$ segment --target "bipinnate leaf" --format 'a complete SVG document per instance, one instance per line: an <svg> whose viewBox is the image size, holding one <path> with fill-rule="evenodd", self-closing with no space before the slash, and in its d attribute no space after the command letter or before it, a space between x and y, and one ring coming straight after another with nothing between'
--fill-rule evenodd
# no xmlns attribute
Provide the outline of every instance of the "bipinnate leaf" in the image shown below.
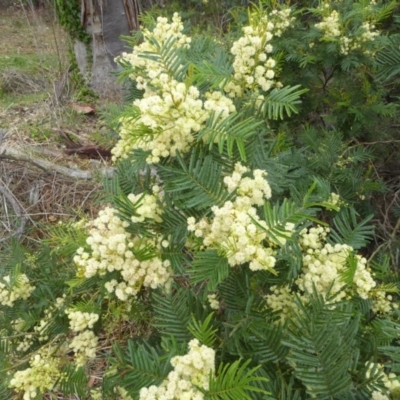
<svg viewBox="0 0 400 400"><path fill-rule="evenodd" d="M251 360L241 363L241 360L237 360L231 364L220 364L216 376L210 376L209 389L205 397L208 400L252 400L251 393L259 393L268 394L268 392L255 385L255 382L267 382L266 378L260 376L256 376L255 373L260 367L258 366L249 370L248 365L250 364Z"/></svg>

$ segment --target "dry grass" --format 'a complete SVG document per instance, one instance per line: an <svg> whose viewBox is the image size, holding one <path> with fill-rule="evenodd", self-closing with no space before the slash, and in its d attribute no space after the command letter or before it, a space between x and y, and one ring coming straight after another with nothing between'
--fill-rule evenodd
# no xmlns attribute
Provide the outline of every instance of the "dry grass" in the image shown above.
<svg viewBox="0 0 400 400"><path fill-rule="evenodd" d="M18 7L7 8L0 13L0 145L16 144L20 148L34 147L41 151L41 156L54 163L82 169L93 169L92 165L86 160L73 156L66 156L63 152L66 137L64 133L69 132L68 138L72 138L81 144L91 144L90 136L99 129L96 118L77 115L69 106L72 93L68 77L69 68L68 51L69 42L67 36L57 24L52 10L34 10L20 2ZM30 237L36 238L43 223L54 224L59 221L85 214L95 215L97 209L93 202L101 188L100 181L81 181L49 171L45 171L26 162L0 158L0 242L14 235L20 237L30 231ZM7 139L1 136L1 132L7 132Z"/></svg>
<svg viewBox="0 0 400 400"><path fill-rule="evenodd" d="M5 94L9 93L18 94L36 93L44 91L48 84L47 80L42 77L29 76L27 73L24 73L19 70L15 68L10 68L2 71L0 77L1 89Z"/></svg>
<svg viewBox="0 0 400 400"><path fill-rule="evenodd" d="M0 164L0 241L16 235L20 236L27 233L24 226L26 223L32 231L46 223L54 224L58 222L85 214L94 217L99 207L93 204L101 188L101 183L90 181L81 181L64 176L57 173L46 172L25 162L2 160ZM19 230L23 226L22 232Z"/></svg>

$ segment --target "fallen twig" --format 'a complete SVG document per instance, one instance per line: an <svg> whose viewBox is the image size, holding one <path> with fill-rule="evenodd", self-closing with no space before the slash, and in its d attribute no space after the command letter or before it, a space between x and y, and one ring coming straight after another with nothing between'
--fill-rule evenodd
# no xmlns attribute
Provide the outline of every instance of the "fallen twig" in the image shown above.
<svg viewBox="0 0 400 400"><path fill-rule="evenodd" d="M13 237L17 237L20 238L23 234L26 226L27 218L24 214L24 210L23 209L12 194L7 188L7 187L3 185L0 180L0 192L8 203L11 204L12 208L19 218L21 222L21 224L16 231L12 233L6 237L0 239L0 242L3 242Z"/></svg>
<svg viewBox="0 0 400 400"><path fill-rule="evenodd" d="M7 148L4 146L0 148L0 159L10 159L10 160L27 162L39 168L48 173L52 173L56 172L68 177L76 179L88 180L92 179L96 175L107 176L112 177L114 171L114 167L106 167L98 170L94 173L91 171L70 168L55 164L38 156L33 154L35 150L31 148L29 153L16 148Z"/></svg>

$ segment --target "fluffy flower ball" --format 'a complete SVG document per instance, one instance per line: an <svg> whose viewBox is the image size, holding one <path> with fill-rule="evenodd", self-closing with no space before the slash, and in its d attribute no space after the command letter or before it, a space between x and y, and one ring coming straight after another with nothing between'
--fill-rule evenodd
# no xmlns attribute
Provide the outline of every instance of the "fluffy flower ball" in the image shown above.
<svg viewBox="0 0 400 400"><path fill-rule="evenodd" d="M189 344L189 350L188 354L181 356L177 356L171 359L171 364L174 368L160 386L152 386L140 389L140 400L204 400L204 395L195 386L208 390L209 386L209 373L215 371L215 351L207 346L200 345L198 339L193 339Z"/></svg>
<svg viewBox="0 0 400 400"><path fill-rule="evenodd" d="M58 359L50 355L50 350L47 355L43 352L35 355L30 359L30 367L24 370L16 372L10 382L9 387L14 389L17 393L23 393L23 399L28 400L35 399L39 394L43 394L53 388L60 376L60 363Z"/></svg>
<svg viewBox="0 0 400 400"><path fill-rule="evenodd" d="M32 286L28 278L25 274L21 274L16 278L14 283L11 283L11 277L8 275L3 277L3 282L0 281L0 304L12 307L15 302L20 299L26 300L30 295L35 288L35 286Z"/></svg>
<svg viewBox="0 0 400 400"><path fill-rule="evenodd" d="M82 248L78 249L74 260L78 267L78 274L87 278L97 275L104 276L108 273L115 271L119 272L120 280L113 279L105 283L106 290L111 293L115 293L120 300L125 301L136 295L142 286L151 288L168 287L170 282L170 261L161 259L161 252L165 241L161 238L135 236L125 230L129 223L118 218L114 209L109 207L99 212L99 217L89 224L90 228L90 235L87 240L90 250L86 251ZM132 195L130 199L137 203L138 198L142 197L143 201L137 211L144 213L132 217L134 222L139 222L145 219L152 219L157 222L161 220L160 216L162 212L158 207L153 195L137 196ZM151 250L154 252L154 256L144 260L136 258L135 253Z"/></svg>
<svg viewBox="0 0 400 400"><path fill-rule="evenodd" d="M188 219L188 230L193 232L196 237L203 238L203 246L214 248L218 250L227 257L230 266L240 265L248 262L251 270L268 270L272 271L275 264L274 249L270 246L266 246L264 242L267 237L267 224L259 218L255 207L263 204L265 200L271 197L271 189L265 177L267 172L260 170L253 171L253 178L242 176L249 170L238 162L232 175L225 177L224 182L229 192L236 191L236 197L234 201L228 201L221 207L215 206L211 208L214 216L211 220L204 218L197 222L193 217Z"/></svg>

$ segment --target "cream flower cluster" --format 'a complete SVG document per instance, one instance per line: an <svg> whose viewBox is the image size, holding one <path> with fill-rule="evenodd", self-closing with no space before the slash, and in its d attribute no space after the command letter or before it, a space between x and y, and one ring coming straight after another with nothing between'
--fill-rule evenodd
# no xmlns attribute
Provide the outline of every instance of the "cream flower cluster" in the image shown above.
<svg viewBox="0 0 400 400"><path fill-rule="evenodd" d="M174 368L160 386L152 386L140 389L140 400L203 400L205 395L196 388L197 387L207 390L209 389L209 377L210 373L215 371L215 350L204 345L200 345L198 339L194 339L189 342L189 351L187 355L172 357L171 364Z"/></svg>
<svg viewBox="0 0 400 400"><path fill-rule="evenodd" d="M228 98L218 91L213 92L206 92L205 95L204 109L209 112L214 111L215 115L220 117L224 119L231 113L237 111L231 99Z"/></svg>
<svg viewBox="0 0 400 400"><path fill-rule="evenodd" d="M226 201L222 207L212 206L214 217L210 222L205 217L198 222L191 216L188 220L188 230L194 232L194 236L203 238L203 246L215 248L227 257L229 265L233 267L249 262L250 270L267 270L272 271L275 263L274 251L271 246L265 247L264 242L267 238L267 224L259 218L255 206L262 206L265 200L271 198L271 189L265 177L267 172L260 170L253 170L253 178L241 176L249 170L238 162L232 175L224 178L224 182L230 192L236 190L236 197L234 201ZM265 230L259 229L261 225Z"/></svg>
<svg viewBox="0 0 400 400"><path fill-rule="evenodd" d="M8 275L2 278L3 282L0 281L0 304L12 307L15 301L21 299L25 300L28 299L35 287L30 284L28 277L24 274L19 274L17 278L13 284L11 284L11 277Z"/></svg>
<svg viewBox="0 0 400 400"><path fill-rule="evenodd" d="M117 400L133 400L133 398L128 394L127 390L122 387L118 386L114 388L114 393L118 395ZM90 389L90 395L91 400L104 400L105 396L101 388Z"/></svg>
<svg viewBox="0 0 400 400"><path fill-rule="evenodd" d="M64 312L67 314L70 321L70 327L73 332L82 332L75 336L69 345L69 348L73 350L75 354L75 362L77 367L86 365L88 359L96 357L96 350L98 339L96 335L89 329L93 329L94 324L98 321L99 317L98 313L93 313L77 311L73 311L72 309L68 309Z"/></svg>
<svg viewBox="0 0 400 400"><path fill-rule="evenodd" d="M146 161L150 163L158 163L160 159L171 156L175 157L178 151L183 154L188 151L195 139L194 134L200 131L212 112L220 119L226 118L231 113L237 110L231 100L218 91L206 93L204 102L200 97L200 92L196 87L187 85L170 78L167 73L161 73L158 79L160 86L158 93L146 90L143 98L136 100L134 104L140 112L140 117L134 119L127 117L121 119L120 139L112 151L115 160L119 158L126 158L133 149L139 149L152 152ZM149 129L151 134L132 137L132 133L138 126L143 126Z"/></svg>
<svg viewBox="0 0 400 400"><path fill-rule="evenodd" d="M335 10L334 10L328 15L324 16L321 22L316 24L315 23L315 27L323 32L324 37L329 38L333 38L337 37L341 35L341 29L339 13Z"/></svg>
<svg viewBox="0 0 400 400"><path fill-rule="evenodd" d="M185 84L171 79L163 63L155 59L146 58L145 54L153 53L158 55L159 51L158 46L162 47L166 41L171 39L175 40L174 47L189 47L191 39L182 33L183 25L180 16L175 13L170 24L167 18L159 17L153 32L143 28L144 41L139 45L134 47L132 53L122 53L122 60L132 65L134 72L130 75L131 79L136 80L137 88L146 90L143 99L137 100L134 104L140 111L141 115L139 119L127 117L121 118L120 140L112 150L114 162L120 157L126 158L131 151L135 149L150 150L152 153L148 160L151 164L159 162L161 156L166 157L171 154L175 154L177 150L184 152L193 138L190 134L193 128L198 126L199 120L203 119L202 101L198 99L199 93L195 87L187 88ZM138 138L132 137L131 131L141 125L154 130L149 137L142 136ZM152 90L161 90L160 96ZM177 127L172 123L177 119ZM183 132L179 131L183 127Z"/></svg>
<svg viewBox="0 0 400 400"><path fill-rule="evenodd" d="M95 388L90 390L90 396L91 400L102 400L104 399L103 392L101 389L102 388Z"/></svg>
<svg viewBox="0 0 400 400"><path fill-rule="evenodd" d="M367 260L359 255L355 255L356 267L351 287L346 286L343 280L342 275L348 266L348 259L353 251L352 247L345 244L332 245L326 242L326 236L330 229L319 226L303 230L299 241L303 252L303 264L301 274L295 282L299 290L298 295L307 302L306 292L312 293L314 288L325 297L329 289L331 295L335 294L335 302L348 297L356 293L361 299L373 299L373 311L384 313L390 311L397 307L390 304L391 296L385 297L385 292L374 289L377 284L367 267ZM294 305L294 294L288 286L281 287L271 286L271 293L266 296L266 303L272 310L281 312L282 319L289 314Z"/></svg>
<svg viewBox="0 0 400 400"><path fill-rule="evenodd" d="M77 311L73 311L69 309L65 311L70 321L70 327L73 331L78 332L82 331L86 329L93 329L94 324L99 320L99 316L97 313L93 313Z"/></svg>
<svg viewBox="0 0 400 400"><path fill-rule="evenodd" d="M210 305L211 309L215 310L219 310L220 306L220 304L217 298L217 296L214 292L214 294L209 294L207 297L208 301Z"/></svg>
<svg viewBox="0 0 400 400"><path fill-rule="evenodd" d="M170 24L167 18L162 17L158 17L156 26L152 32L145 28L141 28L144 39L142 43L134 47L132 53L123 53L121 58L132 66L134 71L131 75L131 79L136 80L138 89L146 89L148 82L153 86L158 86L162 83L157 80L160 74L164 72L164 66L157 60L143 57L144 54L154 53L158 54L159 50L154 42L155 41L159 46L163 46L167 40L175 39L174 47L189 48L191 39L182 33L184 28L179 14L175 13Z"/></svg>
<svg viewBox="0 0 400 400"><path fill-rule="evenodd" d="M116 216L114 209L109 207L99 212L99 217L90 224L90 235L87 239L87 243L90 247L90 252L86 251L82 248L78 249L74 260L78 267L78 275L88 278L98 275L103 276L109 272L119 271L122 280L118 281L114 279L106 283L105 287L110 293L114 292L120 300L125 301L136 295L142 285L154 289L160 286L168 287L170 280L170 264L168 260L162 261L159 256L141 261L135 257L135 252L139 252L145 249L152 248L156 254L160 254L162 247L166 243L156 238L135 236L125 230L129 224ZM145 217L149 218L153 215L154 219L159 219L160 211L155 212L152 207L153 201L141 205L148 208Z"/></svg>
<svg viewBox="0 0 400 400"><path fill-rule="evenodd" d="M231 98L242 96L244 89L258 90L267 91L274 87L281 87L281 83L275 80L275 71L276 61L269 55L274 50L271 41L274 36L280 36L291 24L294 18L290 17L291 11L290 7L282 10L275 10L268 15L252 15L250 19L250 25L243 28L244 35L232 45L231 52L235 57L233 64L234 72L233 79L223 88Z"/></svg>
<svg viewBox="0 0 400 400"><path fill-rule="evenodd" d="M332 192L329 197L327 201L327 203L328 203L334 206L339 207L342 202L340 195L336 193ZM328 207L327 207L328 209L330 208Z"/></svg>
<svg viewBox="0 0 400 400"><path fill-rule="evenodd" d="M136 212L139 216L132 216L131 219L133 223L142 222L146 219L152 219L156 222L160 223L162 220L161 216L163 212L163 208L160 207L157 196L149 194L140 194L136 195L132 194L128 194L128 198L133 204L138 205Z"/></svg>
<svg viewBox="0 0 400 400"><path fill-rule="evenodd" d="M306 252L309 248L312 249L320 249L324 246L326 237L330 230L331 229L321 226L313 227L306 229L302 230L301 235L299 239L299 243Z"/></svg>
<svg viewBox="0 0 400 400"><path fill-rule="evenodd" d="M323 35L322 40L338 40L341 54L347 55L350 52L358 49L367 54L370 53L368 49L364 48L364 45L369 42L373 42L380 33L375 30L375 25L368 21L364 21L359 29L351 37L344 35L345 27L341 25L339 13L335 10L330 11L330 3L325 3L320 9L323 15L322 22L315 24L316 28L321 31Z"/></svg>
<svg viewBox="0 0 400 400"><path fill-rule="evenodd" d="M366 373L366 378L370 378L371 372L374 370L378 369L379 373L379 377L382 379L383 383L387 390L383 392L376 390L372 393L371 400L388 400L392 399L391 394L399 391L400 387L400 382L398 377L393 373L386 374L384 371L384 367L382 364L370 363L369 367Z"/></svg>
<svg viewBox="0 0 400 400"><path fill-rule="evenodd" d="M312 294L314 285L318 292L325 295L329 289L332 294L337 293L336 301L346 297L346 291L341 289L344 285L340 275L343 273L347 265L347 259L350 253L353 249L349 246L344 244L337 244L333 246L329 244L325 244L321 249L317 249L309 248L306 255L303 256L303 267L301 276L296 281L296 283L302 291L307 291ZM357 266L354 278L355 290L361 298L367 299L371 290L377 285L370 273L366 268L366 259L356 255L357 261Z"/></svg>
<svg viewBox="0 0 400 400"><path fill-rule="evenodd" d="M375 290L372 294L372 309L375 313L380 314L388 314L399 308L399 304L397 302L393 302L393 299L391 295L386 295L386 292L382 290Z"/></svg>
<svg viewBox="0 0 400 400"><path fill-rule="evenodd" d="M167 74L162 74L163 87L157 94L152 93L133 103L140 111L140 119L132 121L128 118L121 119L120 140L112 151L115 158L126 157L134 148L152 152L146 161L149 163L158 163L161 157L176 156L177 151L183 153L188 151L194 139L193 133L200 130L208 115L203 108L203 104L198 89L193 86L188 87L184 84L169 78ZM131 139L132 125L144 125L151 130L152 134L138 137L133 144Z"/></svg>
<svg viewBox="0 0 400 400"><path fill-rule="evenodd" d="M277 64L273 58L267 55L273 51L273 47L270 42L274 35L271 32L274 24L266 22L256 27L249 26L243 27L244 36L234 43L231 49L231 53L235 56L233 64L234 72L233 79L223 88L227 92L229 97L240 97L243 93L243 88L248 88L252 89L260 87L263 91L267 91L271 89L275 82L273 79L275 76L274 66Z"/></svg>
<svg viewBox="0 0 400 400"><path fill-rule="evenodd" d="M361 42L367 42L372 41L380 34L379 31L375 31L376 28L374 24L370 23L369 21L365 21L362 25L362 32L358 39Z"/></svg>
<svg viewBox="0 0 400 400"><path fill-rule="evenodd" d="M126 389L120 386L116 386L118 387L114 387L114 393L118 395L117 400L133 400L133 398L131 397ZM101 388L94 388L96 389L91 389L90 393L91 397L91 400L104 400L105 396Z"/></svg>
<svg viewBox="0 0 400 400"><path fill-rule="evenodd" d="M126 389L120 386L116 387L115 390L113 390L119 394L119 400L133 400L131 396L128 393Z"/></svg>
<svg viewBox="0 0 400 400"><path fill-rule="evenodd" d="M376 391L376 390L372 392L371 396L371 400L390 400L390 398L385 394L379 391Z"/></svg>
<svg viewBox="0 0 400 400"><path fill-rule="evenodd" d="M229 114L236 111L232 101L219 91L207 92L203 99L196 87L188 85L173 78L164 63L157 60L156 54L160 54L160 47L164 46L168 39L173 38L175 47L188 47L191 39L182 34L183 25L178 14L175 14L170 24L166 18L158 18L157 25L153 31L144 30L144 42L136 46L130 54L124 53L122 59L132 65L134 71L130 77L136 81L138 88L144 90L143 98L135 100L134 104L136 117L121 117L120 139L112 150L113 161L122 158L127 158L130 152L139 149L150 152L147 162L153 164L160 162L161 158L175 157L178 151L183 154L188 151L195 139L194 135L201 130L205 122L210 116L212 112L220 119L226 118ZM146 54L152 53L156 56L151 59L146 58ZM154 40L159 44L156 46Z"/></svg>
<svg viewBox="0 0 400 400"><path fill-rule="evenodd" d="M295 298L293 293L288 285L280 287L275 285L270 288L271 293L266 296L265 299L268 307L278 314L280 316L281 320L285 320L288 316L292 314L293 310L297 310L297 307L294 301ZM302 298L301 294L299 298Z"/></svg>
<svg viewBox="0 0 400 400"><path fill-rule="evenodd" d="M291 16L292 10L289 8L285 8L280 10L272 10L269 16L270 21L274 25L271 31L274 36L280 37L285 30L289 28L295 19L295 18Z"/></svg>
<svg viewBox="0 0 400 400"><path fill-rule="evenodd" d="M17 346L16 350L19 352L26 352L33 344L33 335L31 334L26 334L22 339Z"/></svg>
<svg viewBox="0 0 400 400"><path fill-rule="evenodd" d="M77 367L83 366L87 363L88 359L95 358L96 356L96 350L98 341L98 337L90 330L86 330L81 333L75 336L69 345L69 348L73 350L75 354L75 362Z"/></svg>
<svg viewBox="0 0 400 400"><path fill-rule="evenodd" d="M64 306L65 302L66 295L64 293L63 297L57 297L55 304L51 306L44 311L44 317L40 320L39 324L34 327L34 331L38 336L38 341L44 341L48 340L47 328L54 318L54 314Z"/></svg>
<svg viewBox="0 0 400 400"><path fill-rule="evenodd" d="M33 342L33 334L24 332L23 328L25 324L25 322L22 318L18 318L14 320L13 319L12 324L14 331L20 333L14 337L18 344L16 350L19 352L24 352L28 350L32 346ZM0 337L4 336L8 336L5 330L0 331ZM4 343L6 345L9 339L0 340L0 345Z"/></svg>
<svg viewBox="0 0 400 400"><path fill-rule="evenodd" d="M379 31L375 31L375 25L367 21L362 24L361 28L361 34L359 32L352 37L351 38L344 36L340 39L340 50L342 54L346 55L350 52L356 50L361 50L365 54L369 54L370 52L368 49L364 48L366 43L374 41L376 37L380 35Z"/></svg>
<svg viewBox="0 0 400 400"><path fill-rule="evenodd" d="M47 391L52 390L57 381L60 377L60 364L59 359L51 356L51 350L46 354L42 353L36 354L30 359L30 367L24 370L16 372L10 382L9 387L19 393L23 393L23 400L28 400L35 399L38 394L42 394Z"/></svg>
<svg viewBox="0 0 400 400"><path fill-rule="evenodd" d="M317 226L301 232L300 244L304 252L302 273L296 283L302 291L312 292L314 285L319 293L326 294L329 287L332 293L338 293L337 300L346 297L346 291L341 290L344 284L341 278L341 276L347 265L347 261L349 254L354 250L350 246L343 244L337 244L333 246L325 242L326 236L330 229ZM356 291L361 298L367 299L376 283L369 272L366 267L367 260L363 257L356 255L357 266L353 280Z"/></svg>

